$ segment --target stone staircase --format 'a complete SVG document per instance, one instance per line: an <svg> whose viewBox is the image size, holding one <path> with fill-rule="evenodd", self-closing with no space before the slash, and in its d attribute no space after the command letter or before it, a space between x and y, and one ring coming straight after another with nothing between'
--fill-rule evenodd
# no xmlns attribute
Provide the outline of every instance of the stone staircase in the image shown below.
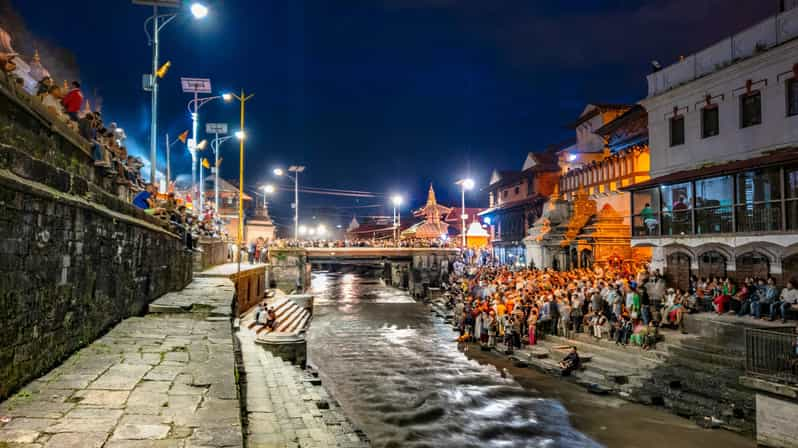
<svg viewBox="0 0 798 448"><path fill-rule="evenodd" d="M281 334L292 335L305 331L311 319L311 313L305 308L301 307L287 296L282 296L273 300L268 306L274 309L277 317L276 319L277 325L275 329L265 327L266 315L266 310L264 309L260 318L260 322L255 322L255 315L256 311L254 307L242 316L240 325L247 328L252 331L260 337L268 334L275 335Z"/></svg>

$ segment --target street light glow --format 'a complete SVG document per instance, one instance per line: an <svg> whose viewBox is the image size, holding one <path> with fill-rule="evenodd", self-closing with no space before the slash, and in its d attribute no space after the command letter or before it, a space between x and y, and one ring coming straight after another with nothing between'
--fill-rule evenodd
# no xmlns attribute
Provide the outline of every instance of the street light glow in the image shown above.
<svg viewBox="0 0 798 448"><path fill-rule="evenodd" d="M469 190L473 189L475 185L475 183L473 179L468 178L463 180L462 185L464 189Z"/></svg>
<svg viewBox="0 0 798 448"><path fill-rule="evenodd" d="M392 201L393 205L397 206L397 207L401 205L403 201L403 200L402 196L398 195L394 195L392 198Z"/></svg>
<svg viewBox="0 0 798 448"><path fill-rule="evenodd" d="M307 233L307 227L303 225L300 225L298 229L298 233L301 235Z"/></svg>
<svg viewBox="0 0 798 448"><path fill-rule="evenodd" d="M203 3L196 2L191 5L190 10L195 19L201 19L205 18L208 14L208 8Z"/></svg>
<svg viewBox="0 0 798 448"><path fill-rule="evenodd" d="M572 161L576 160L577 156L577 155L572 153L568 155L568 161Z"/></svg>
<svg viewBox="0 0 798 448"><path fill-rule="evenodd" d="M317 231L319 235L322 235L326 233L326 228L323 224L319 224L317 228Z"/></svg>
<svg viewBox="0 0 798 448"><path fill-rule="evenodd" d="M229 102L232 101L233 97L234 96L230 93L224 93L220 96L222 96L222 98L225 102Z"/></svg>
<svg viewBox="0 0 798 448"><path fill-rule="evenodd" d="M274 175L278 176L282 176L284 175L284 171L280 168L275 168L273 171Z"/></svg>
<svg viewBox="0 0 798 448"><path fill-rule="evenodd" d="M235 132L235 137L240 140L244 140L246 136L245 132L241 130Z"/></svg>
<svg viewBox="0 0 798 448"><path fill-rule="evenodd" d="M275 188L274 185L268 184L262 187L265 193L266 193L270 194L275 192Z"/></svg>

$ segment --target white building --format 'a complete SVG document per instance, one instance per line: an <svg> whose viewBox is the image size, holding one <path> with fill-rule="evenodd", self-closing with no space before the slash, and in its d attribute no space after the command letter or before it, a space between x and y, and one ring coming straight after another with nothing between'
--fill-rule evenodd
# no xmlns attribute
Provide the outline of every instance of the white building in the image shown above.
<svg viewBox="0 0 798 448"><path fill-rule="evenodd" d="M790 9L648 76L649 96L640 103L648 110L651 180L632 186L633 246L654 248L652 267L665 269L675 283L686 287L689 275L742 277L772 275L778 280L798 277L798 38L798 9Z"/></svg>

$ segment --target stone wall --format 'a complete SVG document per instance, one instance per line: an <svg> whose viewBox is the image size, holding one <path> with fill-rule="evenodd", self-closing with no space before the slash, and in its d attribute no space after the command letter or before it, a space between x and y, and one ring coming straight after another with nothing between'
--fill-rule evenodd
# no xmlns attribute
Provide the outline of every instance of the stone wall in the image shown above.
<svg viewBox="0 0 798 448"><path fill-rule="evenodd" d="M269 277L273 282L276 288L288 293L297 289L304 291L310 284L310 266L307 262L308 258L305 249L283 248L272 248L269 252L269 258L270 270Z"/></svg>
<svg viewBox="0 0 798 448"><path fill-rule="evenodd" d="M145 311L148 303L164 293L183 288L192 277L191 254L185 251L182 241L159 222L106 190L94 177L94 167L80 142L48 122L5 89L8 85L0 83L0 342L0 401L32 379L45 373L79 348L91 342L117 322Z"/></svg>
<svg viewBox="0 0 798 448"><path fill-rule="evenodd" d="M228 252L228 243L220 239L210 239L200 238L196 245L201 251L194 253L194 271L201 271L227 262Z"/></svg>

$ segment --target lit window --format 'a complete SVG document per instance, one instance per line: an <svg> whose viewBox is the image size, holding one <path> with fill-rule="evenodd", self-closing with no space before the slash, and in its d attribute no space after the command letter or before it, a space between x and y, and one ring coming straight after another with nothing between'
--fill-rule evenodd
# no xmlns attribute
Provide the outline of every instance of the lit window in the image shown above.
<svg viewBox="0 0 798 448"><path fill-rule="evenodd" d="M719 133L719 108L715 105L709 106L702 109L701 117L702 123L702 138L706 138L718 135Z"/></svg>
<svg viewBox="0 0 798 448"><path fill-rule="evenodd" d="M761 124L762 123L761 106L761 94L758 90L741 96L741 126L743 128Z"/></svg>
<svg viewBox="0 0 798 448"><path fill-rule="evenodd" d="M683 116L676 116L670 119L670 146L674 146L681 145L685 143L685 131L684 127L685 125Z"/></svg>

